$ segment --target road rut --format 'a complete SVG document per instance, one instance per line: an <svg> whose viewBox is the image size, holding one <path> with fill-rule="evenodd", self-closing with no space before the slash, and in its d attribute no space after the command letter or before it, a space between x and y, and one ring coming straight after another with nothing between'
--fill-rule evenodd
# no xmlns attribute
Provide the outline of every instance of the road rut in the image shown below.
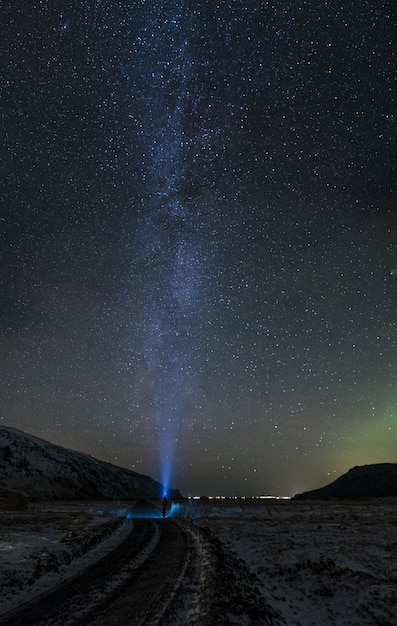
<svg viewBox="0 0 397 626"><path fill-rule="evenodd" d="M133 521L132 530L125 540L115 549L104 557L71 579L63 583L50 592L33 600L19 609L2 616L0 622L1 626L75 626L101 625L154 624L159 623L176 599L178 586L181 584L194 552L190 534L183 531L179 525L170 520L160 520L141 519Z"/></svg>

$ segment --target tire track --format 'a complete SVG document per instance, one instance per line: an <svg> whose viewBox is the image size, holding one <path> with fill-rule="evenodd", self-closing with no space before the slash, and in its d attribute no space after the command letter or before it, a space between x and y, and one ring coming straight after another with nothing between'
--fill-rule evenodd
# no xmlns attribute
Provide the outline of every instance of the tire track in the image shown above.
<svg viewBox="0 0 397 626"><path fill-rule="evenodd" d="M115 592L114 588L121 579L129 575L130 571L139 566L155 547L159 539L159 533L156 524L150 520L134 520L131 532L122 543L98 561L78 574L47 593L35 598L29 603L24 604L21 608L10 612L2 616L0 620L0 626L54 626L58 624L63 626L77 624L80 616L90 610L92 606L102 602L104 598L111 598Z"/></svg>
<svg viewBox="0 0 397 626"><path fill-rule="evenodd" d="M169 520L163 520L155 523L160 527L160 538L156 547L145 562L131 575L112 603L107 605L101 613L89 621L84 621L85 626L152 626L177 622L169 616L176 610L180 609L181 589L186 593L186 586L187 572L195 557L195 551L191 535L183 530L178 524Z"/></svg>
<svg viewBox="0 0 397 626"><path fill-rule="evenodd" d="M229 552L221 542L211 535L209 530L184 521L139 519L134 521L132 532L118 547L88 568L47 594L0 619L0 626L199 626L227 626L237 619L242 625L271 626L285 623L280 614L271 607L259 590L257 577L250 572L242 561Z"/></svg>

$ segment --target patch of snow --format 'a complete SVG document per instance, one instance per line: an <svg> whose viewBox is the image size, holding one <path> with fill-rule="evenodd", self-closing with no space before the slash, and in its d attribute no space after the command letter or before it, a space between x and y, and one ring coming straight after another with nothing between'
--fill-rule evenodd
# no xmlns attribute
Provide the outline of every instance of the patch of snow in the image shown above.
<svg viewBox="0 0 397 626"><path fill-rule="evenodd" d="M279 612L289 626L316 626L320 623L333 624L397 626L397 510L395 501L375 501L366 503L304 503L288 502L269 504L264 507L246 505L243 516L236 508L224 508L223 514L200 505L193 520L196 525L207 528L239 559L243 561L260 582L262 594L273 608Z"/></svg>
<svg viewBox="0 0 397 626"><path fill-rule="evenodd" d="M80 505L71 506L66 504L49 506L39 512L1 512L0 517L3 535L3 540L0 545L0 593L2 597L0 608L0 615L5 614L36 596L46 592L57 585L80 572L113 549L127 536L133 525L133 521L115 517L111 511L107 513L100 508L96 510L94 506L87 508Z"/></svg>
<svg viewBox="0 0 397 626"><path fill-rule="evenodd" d="M397 626L397 501L392 499L366 502L306 502L282 501L239 505L227 503L221 505L201 502L173 505L169 515L179 518L190 530L198 554L191 566L200 575L186 574L179 603L181 616L175 615L174 624L183 624L188 614L188 624L198 624L210 603L214 586L231 624L285 623L289 626L316 626L320 623L355 626ZM133 520L115 518L114 511L125 509L96 504L83 506L58 503L37 511L1 513L2 531L0 546L0 592L2 596L0 615L80 572L116 546L131 530ZM245 597L245 604L251 612L256 607L268 607L281 619L263 621L260 616L253 622L248 614L233 616L233 593L235 598Z"/></svg>

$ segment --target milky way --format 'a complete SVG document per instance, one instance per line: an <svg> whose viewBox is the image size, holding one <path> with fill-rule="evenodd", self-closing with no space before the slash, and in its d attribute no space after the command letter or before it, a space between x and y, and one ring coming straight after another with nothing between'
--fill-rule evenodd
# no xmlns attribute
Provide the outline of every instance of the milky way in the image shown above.
<svg viewBox="0 0 397 626"><path fill-rule="evenodd" d="M258 1L182 2L73 0L63 7L52 1L5 2L2 63L3 181L1 192L1 345L0 416L1 422L149 475L188 494L290 494L325 484L354 465L397 460L397 386L396 382L397 234L395 151L395 11L391 2L262 2Z"/></svg>

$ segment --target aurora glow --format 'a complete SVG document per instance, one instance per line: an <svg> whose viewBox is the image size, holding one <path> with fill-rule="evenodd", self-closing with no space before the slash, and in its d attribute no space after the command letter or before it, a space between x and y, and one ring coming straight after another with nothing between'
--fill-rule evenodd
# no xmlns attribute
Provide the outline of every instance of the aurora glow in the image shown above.
<svg viewBox="0 0 397 626"><path fill-rule="evenodd" d="M18 3L5 0L3 11L3 181L0 212L2 264L0 418L3 423L148 475L186 495L288 495L320 486L358 464L397 461L396 311L397 307L397 253L394 10L390 1L306 2L152 0L91 2L72 0L60 9L55 2Z"/></svg>

